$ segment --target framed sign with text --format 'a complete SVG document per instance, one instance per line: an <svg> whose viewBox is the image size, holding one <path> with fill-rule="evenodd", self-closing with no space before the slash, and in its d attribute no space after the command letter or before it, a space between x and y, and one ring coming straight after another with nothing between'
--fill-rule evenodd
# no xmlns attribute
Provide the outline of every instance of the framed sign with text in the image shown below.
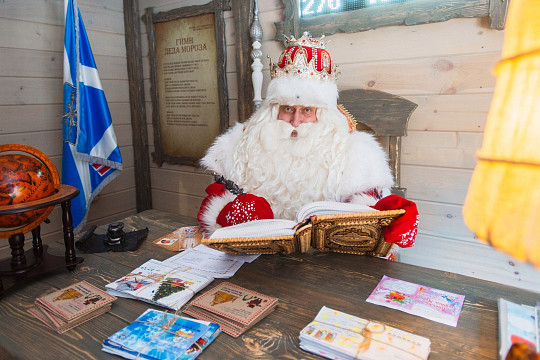
<svg viewBox="0 0 540 360"><path fill-rule="evenodd" d="M196 166L216 137L228 127L228 119L227 90L225 72L225 42L222 0L215 0L206 5L185 7L155 14L152 8L146 9L145 19L148 30L152 105L152 113L155 151L152 155L155 162L161 167L163 162Z"/></svg>
<svg viewBox="0 0 540 360"><path fill-rule="evenodd" d="M508 5L509 1L499 0L282 0L284 7L283 13L284 17L283 21L275 23L276 31L275 40L284 41L284 35L299 37L307 30L315 37L342 32L350 33L370 30L385 26L408 25L417 25L445 21L455 18L468 17L489 17L489 27L500 30L504 29Z"/></svg>

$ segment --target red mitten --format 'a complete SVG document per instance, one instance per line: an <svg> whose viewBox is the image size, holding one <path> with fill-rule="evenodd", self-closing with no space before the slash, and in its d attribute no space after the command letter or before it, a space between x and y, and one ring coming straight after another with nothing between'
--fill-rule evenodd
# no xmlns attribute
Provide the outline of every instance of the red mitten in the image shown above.
<svg viewBox="0 0 540 360"><path fill-rule="evenodd" d="M268 219L273 219L274 215L269 203L264 198L249 194L243 194L237 196L234 201L230 202L222 209L217 218L217 223L223 227L234 225L255 220Z"/></svg>
<svg viewBox="0 0 540 360"><path fill-rule="evenodd" d="M404 209L406 212L395 220L388 226L383 229L384 238L386 242L394 243L401 247L412 247L414 244L418 229L419 214L415 203L397 195L392 194L381 199L372 207L380 211L387 210Z"/></svg>
<svg viewBox="0 0 540 360"><path fill-rule="evenodd" d="M222 195L226 192L224 185L216 182L211 184L206 188L206 192L208 195L203 200L200 207L199 211L197 215L197 218L200 224L204 224L205 223L203 217L203 215L206 210L206 208L213 197Z"/></svg>

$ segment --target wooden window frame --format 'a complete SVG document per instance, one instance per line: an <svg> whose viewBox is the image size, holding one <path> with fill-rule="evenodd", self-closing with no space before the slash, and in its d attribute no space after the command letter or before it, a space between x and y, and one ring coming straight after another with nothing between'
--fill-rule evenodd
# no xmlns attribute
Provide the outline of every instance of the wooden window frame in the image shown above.
<svg viewBox="0 0 540 360"><path fill-rule="evenodd" d="M282 0L284 7L284 21L275 23L276 31L275 40L284 41L284 35L300 37L302 32L308 31L315 37L343 32L349 33L365 31L384 26L405 25L417 25L445 21L455 18L464 18L489 17L489 27L500 30L504 29L509 0L418 0L397 4L390 4L339 13L321 15L302 19L299 13L299 0Z"/></svg>

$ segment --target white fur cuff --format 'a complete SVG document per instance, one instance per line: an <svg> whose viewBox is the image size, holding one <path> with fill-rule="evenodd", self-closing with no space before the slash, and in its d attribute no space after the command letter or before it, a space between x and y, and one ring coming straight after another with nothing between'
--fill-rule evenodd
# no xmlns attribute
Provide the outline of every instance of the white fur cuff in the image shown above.
<svg viewBox="0 0 540 360"><path fill-rule="evenodd" d="M221 227L216 221L219 214L226 204L233 201L237 196L229 192L227 192L222 195L211 197L208 203L203 210L201 218L201 225L203 229L204 234L207 239L214 231Z"/></svg>

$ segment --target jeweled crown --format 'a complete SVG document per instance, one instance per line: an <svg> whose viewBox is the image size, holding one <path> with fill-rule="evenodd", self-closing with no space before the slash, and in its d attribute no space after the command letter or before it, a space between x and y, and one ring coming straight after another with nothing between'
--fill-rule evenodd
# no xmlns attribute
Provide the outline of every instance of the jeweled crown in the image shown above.
<svg viewBox="0 0 540 360"><path fill-rule="evenodd" d="M308 32L304 32L301 38L297 39L293 37L287 39L286 43L287 47L281 55L278 62L273 64L270 58L271 79L284 76L302 78L312 78L322 80L335 80L337 77L337 65L332 64L330 55L326 49L326 43L323 42L324 34L320 39L312 38Z"/></svg>

